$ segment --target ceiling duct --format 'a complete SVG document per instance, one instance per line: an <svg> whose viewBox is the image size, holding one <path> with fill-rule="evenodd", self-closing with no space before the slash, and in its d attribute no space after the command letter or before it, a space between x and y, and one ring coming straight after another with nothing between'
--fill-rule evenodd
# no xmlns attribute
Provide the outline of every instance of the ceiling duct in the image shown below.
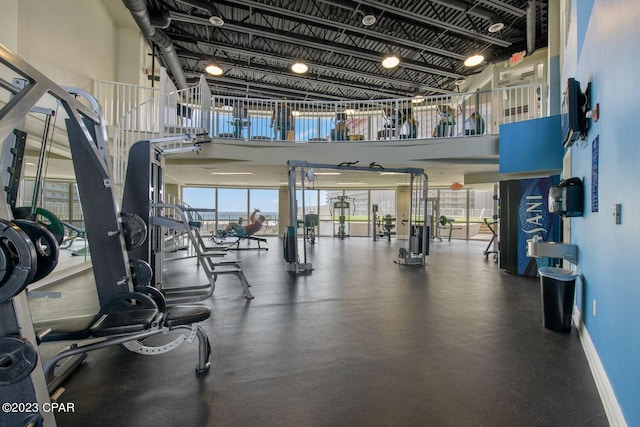
<svg viewBox="0 0 640 427"><path fill-rule="evenodd" d="M466 2L462 0L430 0L434 3L440 4L475 16L488 20L490 24L486 27L488 28L499 23L502 23L503 21L496 13L488 9L471 4Z"/></svg>
<svg viewBox="0 0 640 427"><path fill-rule="evenodd" d="M356 12L362 15L362 21L363 25L368 26L372 25L376 22L376 18L372 10L366 6L361 4L353 4L352 2L341 0L318 0L319 2L332 5L338 7Z"/></svg>
<svg viewBox="0 0 640 427"><path fill-rule="evenodd" d="M531 54L535 51L536 39L536 0L529 0L527 7L526 23L527 45L527 54Z"/></svg>
<svg viewBox="0 0 640 427"><path fill-rule="evenodd" d="M171 40L164 32L152 24L150 15L146 4L146 0L123 0L124 5L128 8L145 38L155 44L162 52L165 64L174 78L179 89L184 89L188 87L187 82L183 72L181 64Z"/></svg>
<svg viewBox="0 0 640 427"><path fill-rule="evenodd" d="M211 24L218 27L224 25L224 21L219 11L216 6L208 1L198 0L175 0L184 4L203 10L209 13L209 20Z"/></svg>

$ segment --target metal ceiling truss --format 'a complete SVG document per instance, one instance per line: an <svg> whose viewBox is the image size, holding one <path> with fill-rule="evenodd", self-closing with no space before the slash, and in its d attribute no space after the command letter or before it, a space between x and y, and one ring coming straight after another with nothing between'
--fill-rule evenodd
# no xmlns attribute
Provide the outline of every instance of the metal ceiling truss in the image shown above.
<svg viewBox="0 0 640 427"><path fill-rule="evenodd" d="M210 0L122 0L131 3L146 2L152 25L164 31L175 46L182 69L192 76L201 75L207 62L216 62L225 69L224 78L208 77L213 91L219 94L250 96L285 96L332 100L339 99L374 99L451 93L455 90L454 82L478 71L481 67L473 69L464 67L462 62L470 52L483 52L490 62L507 59L513 52L524 49L531 34L526 21L531 19L532 13L527 14L526 8L535 12L535 48L546 45L548 26L548 0L461 0L232 0ZM389 71L381 66L381 59L391 52L400 58L400 66ZM302 60L310 67L310 73L303 75L292 74L288 67L296 60ZM499 33L488 33L488 26L501 21L506 25ZM219 16L224 22L224 26L214 26L208 16ZM370 27L360 20L365 16L373 16L375 22Z"/></svg>
<svg viewBox="0 0 640 427"><path fill-rule="evenodd" d="M453 92L439 88L426 86L415 80L407 80L381 76L356 70L347 69L343 67L323 65L323 64L306 61L307 65L314 70L326 73L333 73L350 77L357 79L371 79L377 81L378 85L382 84L386 84L408 88L407 90L395 89L400 93L404 92L414 94L419 90L428 90L434 92L446 94ZM297 58L278 56L271 54L238 48L230 46L200 42L198 46L235 54L241 55L247 58L247 63L256 58L259 58L273 61L277 63L290 63ZM349 80L343 80L343 84L354 84ZM205 60L204 55L201 59Z"/></svg>
<svg viewBox="0 0 640 427"><path fill-rule="evenodd" d="M348 45L336 43L329 43L325 41L317 41L309 37L297 34L293 36L281 31L246 23L245 24L229 22L225 22L224 29L249 34L279 41L317 49L324 51L331 51L341 54L371 61L379 64L385 53L369 51L358 49ZM432 74L440 75L454 79L463 78L463 74L438 67L427 66L407 58L400 58L400 66L403 67ZM208 26L212 26L208 19L175 12L170 12L170 16L172 20L193 24L198 24Z"/></svg>

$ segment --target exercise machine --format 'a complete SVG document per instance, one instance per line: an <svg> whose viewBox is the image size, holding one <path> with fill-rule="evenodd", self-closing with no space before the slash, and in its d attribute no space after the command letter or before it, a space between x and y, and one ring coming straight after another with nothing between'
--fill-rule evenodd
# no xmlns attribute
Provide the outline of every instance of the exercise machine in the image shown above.
<svg viewBox="0 0 640 427"><path fill-rule="evenodd" d="M350 236L351 218L352 213L355 213L356 206L355 203L355 198L350 196L340 195L342 196L336 196L331 198L329 208L331 217L334 224L334 237L339 237L341 240ZM338 214L338 222L335 221L336 213Z"/></svg>
<svg viewBox="0 0 640 427"><path fill-rule="evenodd" d="M80 90L60 87L0 44L0 65L27 82L23 87L16 87L0 78L0 90L9 92L10 99L0 110L0 139L3 145L3 162L14 159L4 158L6 144L14 144L18 135L14 130L19 127L32 108L43 99L45 103L57 102L66 114L67 136L80 199L84 208L92 214L85 217L85 226L99 303L104 310L89 329L93 331L102 330L101 337L130 341L125 332L162 331L173 326L165 322L167 312L160 309L161 299L138 297L137 286L144 282L138 273L144 268L135 268L129 263L144 265L129 257L129 251L146 240L146 231L134 215L118 209L112 184L109 150L106 143L106 130L97 101L89 94ZM49 396L50 388L40 359L38 343L55 337L56 325L39 324L37 334L32 322L26 295L26 285L45 276L57 265L58 246L56 238L48 229L35 221L14 219L7 192L6 177L2 176L0 211L2 237L0 241L0 341L0 392L15 402L38 403L33 413L1 411L0 425L56 425L53 413L41 410L51 403ZM173 309L171 324L195 330L201 344L201 372L207 371L210 348L204 329L198 330L197 322L211 316L208 306L185 306ZM142 318L128 308L145 304L149 311ZM68 329L71 319L63 319L63 328ZM77 355L82 356L89 350L78 348ZM10 179L19 179L15 168ZM144 335L136 338L144 346ZM76 335L65 339L84 340ZM155 354L149 349L145 354Z"/></svg>
<svg viewBox="0 0 640 427"><path fill-rule="evenodd" d="M298 160L291 160L287 161L288 169L288 191L290 211L289 225L285 230L283 244L284 258L287 264L286 270L292 272L308 272L313 270L312 263L307 260L306 238L302 239L302 250L303 256L300 260L297 229L298 213L298 206L296 198L298 172L301 179L301 187L302 207L304 213L304 201L305 181L309 176L313 176L313 169L326 169L356 171L379 172L383 170L387 172L403 173L410 175L409 194L409 217L407 221L409 232L408 246L399 250L398 258L395 262L401 265L425 265L428 252L428 227L425 222L427 207L428 177L421 168L384 168L379 165L357 166L355 162L344 162L337 165L314 163Z"/></svg>
<svg viewBox="0 0 640 427"><path fill-rule="evenodd" d="M182 205L164 202L164 148L167 143L173 145L177 142L181 142L185 151L199 151L200 144L211 141L208 136L187 134L179 136L138 141L130 148L123 196L122 209L141 218L143 225L149 229L149 238L138 247L132 250L133 256L149 264L152 271L152 285L163 292L169 304L196 302L209 298L214 293L217 276L230 274L237 277L242 287L244 295L248 300L253 298L239 260L228 260L215 261L216 258L225 257L226 251L213 247L207 247L200 232L201 222L198 216L198 209ZM163 275L164 267L164 244L165 230L175 230L186 234L196 255L197 265L203 267L208 283L202 285L186 286L173 286L166 283Z"/></svg>
<svg viewBox="0 0 640 427"><path fill-rule="evenodd" d="M494 254L494 261L497 262L498 260L498 256L499 252L496 248L497 228L498 220L498 216L494 215L492 219L484 218L484 222L491 232L492 236L487 246L483 252L483 254L488 261L489 254ZM493 249L491 248L493 244Z"/></svg>
<svg viewBox="0 0 640 427"><path fill-rule="evenodd" d="M378 205L373 203L372 208L372 218L374 226L373 240L377 241L379 237L387 237L388 241L391 242L391 236L398 234L392 230L396 227L395 221L397 219L389 214L382 216L378 215Z"/></svg>
<svg viewBox="0 0 640 427"><path fill-rule="evenodd" d="M319 219L318 214L304 214L304 220L298 220L298 228L303 227L306 240L311 244L315 244L318 233Z"/></svg>

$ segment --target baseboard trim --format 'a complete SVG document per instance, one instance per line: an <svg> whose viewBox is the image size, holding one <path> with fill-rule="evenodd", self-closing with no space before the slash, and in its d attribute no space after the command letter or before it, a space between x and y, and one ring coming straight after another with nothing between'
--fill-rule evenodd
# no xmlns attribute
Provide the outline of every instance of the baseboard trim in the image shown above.
<svg viewBox="0 0 640 427"><path fill-rule="evenodd" d="M579 334L582 345L584 351L606 413L610 425L614 427L627 427L627 424L610 382L591 339L588 331L583 322L580 311L574 307L573 317L574 323Z"/></svg>

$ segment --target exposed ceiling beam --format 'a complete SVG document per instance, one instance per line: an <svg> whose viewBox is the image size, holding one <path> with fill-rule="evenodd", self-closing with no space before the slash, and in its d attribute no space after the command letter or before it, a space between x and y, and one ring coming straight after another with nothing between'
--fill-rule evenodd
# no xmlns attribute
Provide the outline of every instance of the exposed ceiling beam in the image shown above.
<svg viewBox="0 0 640 427"><path fill-rule="evenodd" d="M370 40L374 40L381 43L392 44L397 47L406 48L410 47L422 51L458 60L465 60L466 56L415 41L380 33L369 29L349 25L316 16L310 16L303 13L297 12L251 0L227 0L222 3L254 10L265 11L272 16L304 23L308 25L328 27L334 30L343 31L356 36L365 36Z"/></svg>
<svg viewBox="0 0 640 427"><path fill-rule="evenodd" d="M265 89L274 93L302 95L307 98L314 97L319 100L344 100L346 98L327 94L321 94L310 91L280 86L280 87L269 84L256 82L249 82L245 80L228 77L214 77L208 78L207 76L207 82L211 85L215 86L219 82L234 85L237 87L253 87ZM187 72L185 74L190 77L198 78L202 74L197 73Z"/></svg>
<svg viewBox="0 0 640 427"><path fill-rule="evenodd" d="M362 92L373 95L391 98L413 96L414 92L410 90L387 91L367 85L352 82L335 78L330 78L326 76L312 75L301 76L297 75L293 75L285 68L276 69L262 65L253 64L252 66L243 65L242 69L266 75L278 77L293 82L304 84L311 88L315 85L321 85L330 87L336 89L344 89L354 91ZM227 59L219 57L209 57L211 60L219 65L226 65L234 67L238 66L237 62L231 61ZM186 57L184 54L178 53L179 57ZM316 88L311 90L319 92ZM202 59L196 57L191 59Z"/></svg>
<svg viewBox="0 0 640 427"><path fill-rule="evenodd" d="M369 6L403 18L438 28L473 39L481 40L497 46L507 47L511 45L510 42L459 27L453 25L445 22L416 13L408 11L404 9L384 3L378 0L353 0L355 2Z"/></svg>
<svg viewBox="0 0 640 427"><path fill-rule="evenodd" d="M418 90L429 91L436 93L449 94L454 92L439 88L426 86L415 81L411 81L383 76L375 74L361 72L356 70L351 70L340 67L332 66L306 61L305 62L310 68L325 72L336 73L357 78L363 78L374 79L379 82L389 84L396 86L399 85L410 88L414 91ZM258 58L280 62L285 61L293 61L294 57L284 57L271 54L238 48L220 44L215 44L204 42L198 42L198 46L214 49L218 49L227 52L248 56L252 58Z"/></svg>
<svg viewBox="0 0 640 427"><path fill-rule="evenodd" d="M324 42L317 41L313 38L300 35L288 35L277 32L273 29L242 23L225 22L224 29L258 36L298 45L302 45L324 51L329 51L349 56L380 63L383 53L360 50L343 44L331 44ZM465 77L464 75L435 67L431 67L418 62L405 58L400 58L400 66L406 68L431 74L434 74L457 79ZM206 18L175 12L170 12L171 19L177 21L208 26L212 25Z"/></svg>
<svg viewBox="0 0 640 427"><path fill-rule="evenodd" d="M494 7L495 8L504 12L520 17L526 16L526 11L500 1L496 0L475 0L479 3Z"/></svg>

